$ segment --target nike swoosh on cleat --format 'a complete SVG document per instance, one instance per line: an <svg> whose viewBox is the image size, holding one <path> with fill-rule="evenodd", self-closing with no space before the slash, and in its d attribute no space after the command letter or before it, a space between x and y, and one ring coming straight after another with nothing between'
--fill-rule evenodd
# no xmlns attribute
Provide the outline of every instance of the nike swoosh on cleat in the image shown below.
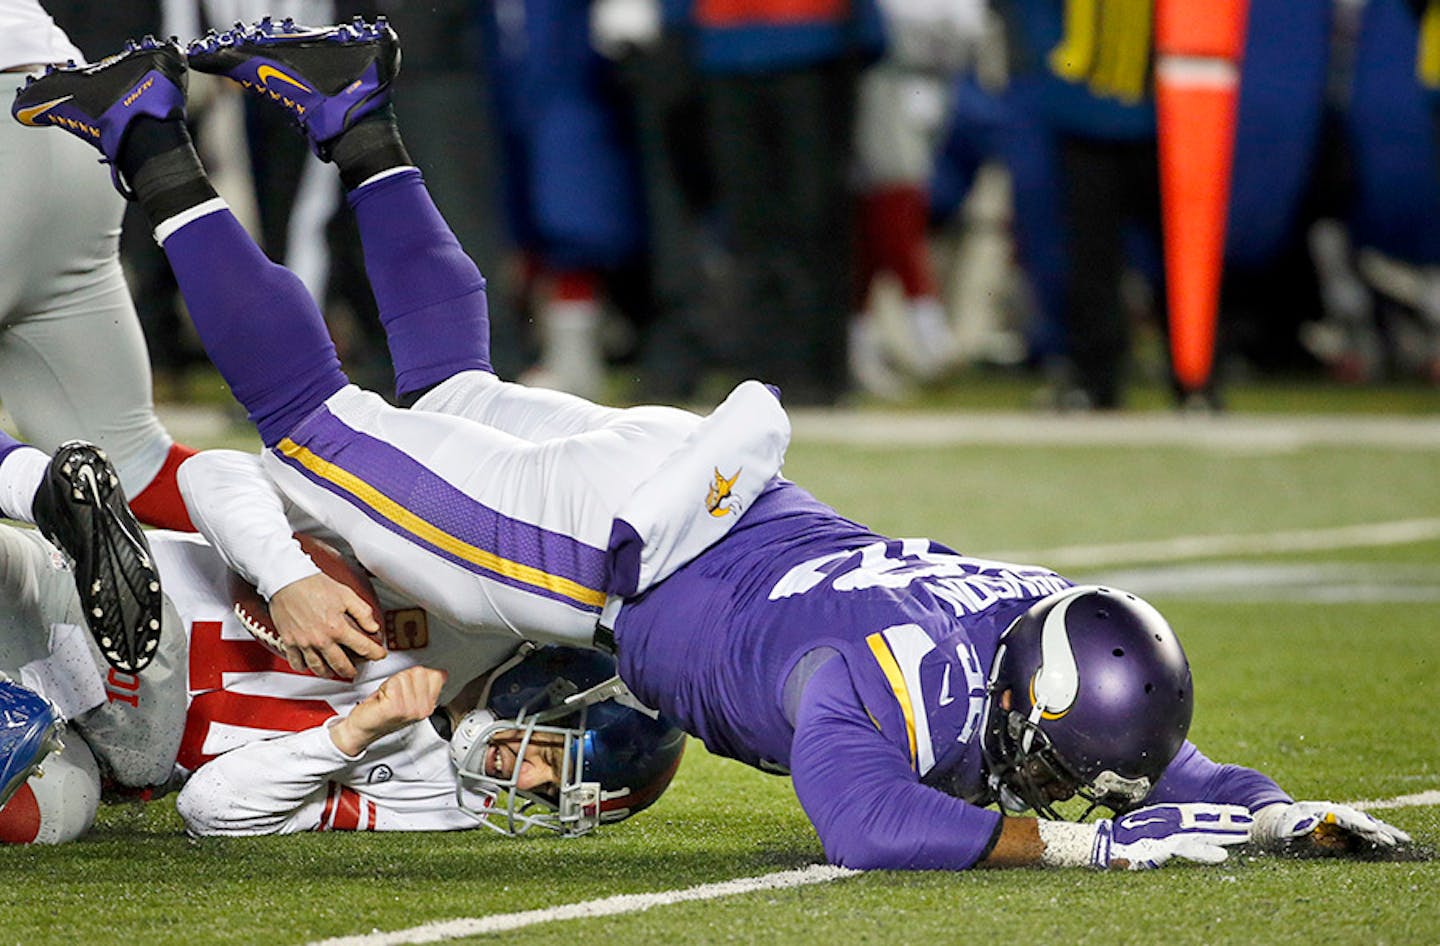
<svg viewBox="0 0 1440 946"><path fill-rule="evenodd" d="M256 76L260 82L268 87L270 78L273 77L307 92L313 91L310 87L270 65L262 65L257 69Z"/></svg>
<svg viewBox="0 0 1440 946"><path fill-rule="evenodd" d="M16 111L14 116L20 123L30 126L36 126L36 119L51 109L72 99L74 95L67 95L50 101Z"/></svg>

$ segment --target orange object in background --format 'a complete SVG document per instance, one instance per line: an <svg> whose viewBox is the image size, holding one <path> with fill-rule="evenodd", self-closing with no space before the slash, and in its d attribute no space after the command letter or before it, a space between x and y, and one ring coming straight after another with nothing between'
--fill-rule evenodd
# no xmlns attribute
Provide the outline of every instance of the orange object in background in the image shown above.
<svg viewBox="0 0 1440 946"><path fill-rule="evenodd" d="M1156 60L1155 77L1164 247L1172 363L1177 381L1185 392L1197 392L1207 387L1212 373L1234 144L1240 70L1249 0L1156 0L1155 19Z"/></svg>

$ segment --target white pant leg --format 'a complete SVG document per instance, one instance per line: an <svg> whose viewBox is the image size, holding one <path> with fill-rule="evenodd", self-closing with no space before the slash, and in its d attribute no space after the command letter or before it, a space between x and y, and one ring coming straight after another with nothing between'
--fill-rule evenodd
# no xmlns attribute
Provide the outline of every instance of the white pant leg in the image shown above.
<svg viewBox="0 0 1440 946"><path fill-rule="evenodd" d="M502 627L530 639L588 645L605 596L605 552L615 511L680 442L688 426L684 412L635 410L622 412L603 428L536 444L466 418L422 410L395 409L375 395L350 386L334 395L264 458L266 469L291 500L328 528L347 539L361 562L381 579L462 626Z"/></svg>
<svg viewBox="0 0 1440 946"><path fill-rule="evenodd" d="M124 786L141 787L163 782L171 770L184 726L188 656L186 630L167 597L160 646L150 666L139 676L110 670L85 627L84 611L75 590L73 573L62 557L34 530L0 526L0 670L40 691L60 705L110 776Z"/></svg>
<svg viewBox="0 0 1440 946"><path fill-rule="evenodd" d="M19 667L33 660L45 658L49 649L49 627L52 622L83 623L83 611L62 560L36 531L0 524L0 670L18 679Z"/></svg>
<svg viewBox="0 0 1440 946"><path fill-rule="evenodd" d="M64 440L83 437L107 449L128 496L136 496L158 473L172 442L153 412L150 368L145 344L119 262L118 241L124 204L90 147L66 134L26 128L10 120L0 123L0 262L0 395L26 439L48 452ZM0 95L8 95L24 81L24 75L0 75Z"/></svg>
<svg viewBox="0 0 1440 946"><path fill-rule="evenodd" d="M624 409L600 405L571 394L503 381L488 372L466 370L437 386L416 402L414 408L466 418L511 434L523 440L540 442L612 427L637 424L661 436L685 437L701 419L691 412L665 406L646 406Z"/></svg>

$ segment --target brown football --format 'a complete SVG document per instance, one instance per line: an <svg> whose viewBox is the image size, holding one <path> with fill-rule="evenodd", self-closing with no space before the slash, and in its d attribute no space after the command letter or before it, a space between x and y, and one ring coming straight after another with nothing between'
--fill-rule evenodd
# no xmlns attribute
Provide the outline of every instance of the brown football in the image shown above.
<svg viewBox="0 0 1440 946"><path fill-rule="evenodd" d="M296 533L296 537L301 547L323 573L349 587L370 605L377 621L383 625L383 612L377 595L368 575L356 564L321 539L305 534ZM259 641L279 656L285 657L282 642L273 622L267 602L253 585L237 573L230 571L228 584L234 611L244 627ZM383 646L383 633L366 634ZM354 653L346 650L354 660L358 658Z"/></svg>

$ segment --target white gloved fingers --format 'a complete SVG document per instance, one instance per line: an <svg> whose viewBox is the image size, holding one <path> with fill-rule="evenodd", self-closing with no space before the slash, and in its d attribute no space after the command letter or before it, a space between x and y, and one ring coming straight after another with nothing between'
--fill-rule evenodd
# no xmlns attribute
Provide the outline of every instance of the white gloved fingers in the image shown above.
<svg viewBox="0 0 1440 946"><path fill-rule="evenodd" d="M1225 845L1238 843L1230 838L1216 839L1195 835L1177 836L1171 853L1175 857L1203 864L1218 864L1224 862L1229 855Z"/></svg>
<svg viewBox="0 0 1440 946"><path fill-rule="evenodd" d="M1370 843L1391 848L1399 843L1409 843L1411 839L1408 833L1350 806L1336 804L1329 806L1329 810L1321 818L1321 824L1332 824Z"/></svg>
<svg viewBox="0 0 1440 946"><path fill-rule="evenodd" d="M1348 836L1373 845L1391 847L1412 841L1408 833L1351 806L1323 801L1304 801L1288 804L1279 804L1268 806L1256 813L1256 841L1281 841L1314 835L1316 842L1324 841L1326 835Z"/></svg>

